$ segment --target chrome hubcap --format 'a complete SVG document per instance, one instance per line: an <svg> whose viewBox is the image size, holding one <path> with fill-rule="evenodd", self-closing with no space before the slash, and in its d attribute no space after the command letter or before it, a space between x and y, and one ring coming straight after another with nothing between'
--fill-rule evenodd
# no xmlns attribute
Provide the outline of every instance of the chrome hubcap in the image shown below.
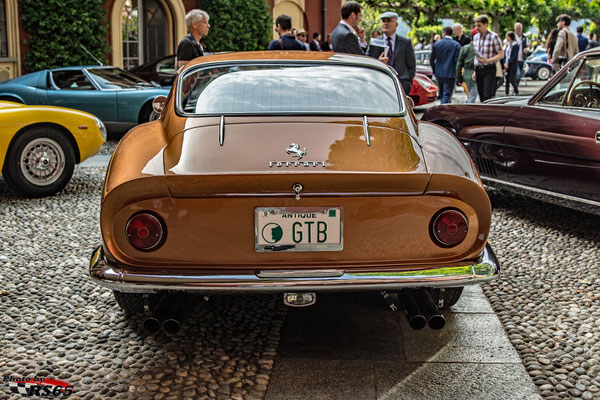
<svg viewBox="0 0 600 400"><path fill-rule="evenodd" d="M45 186L51 184L60 178L65 168L65 157L62 148L54 140L47 138L38 138L28 143L21 154L20 159L20 166L23 176L31 183L38 186Z"/></svg>

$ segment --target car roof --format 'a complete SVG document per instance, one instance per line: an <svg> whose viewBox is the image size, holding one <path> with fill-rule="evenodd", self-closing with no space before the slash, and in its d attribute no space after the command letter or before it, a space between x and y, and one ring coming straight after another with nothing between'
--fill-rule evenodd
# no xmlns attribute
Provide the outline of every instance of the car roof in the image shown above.
<svg viewBox="0 0 600 400"><path fill-rule="evenodd" d="M578 54L579 55L600 55L600 47L595 47L597 48L591 48L593 49L586 50Z"/></svg>
<svg viewBox="0 0 600 400"><path fill-rule="evenodd" d="M283 61L296 62L313 61L336 64L346 64L374 68L386 71L390 70L387 65L372 57L366 56L341 53L304 51L259 51L255 52L237 52L217 54L199 57L193 60L186 66L186 70L195 66L208 63L219 63L226 62L237 63L275 61Z"/></svg>
<svg viewBox="0 0 600 400"><path fill-rule="evenodd" d="M50 71L71 70L89 69L92 68L96 69L99 68L103 69L114 68L119 68L119 67L108 65L102 65L104 66L96 65L86 65L82 66L74 66L62 67L48 70Z"/></svg>

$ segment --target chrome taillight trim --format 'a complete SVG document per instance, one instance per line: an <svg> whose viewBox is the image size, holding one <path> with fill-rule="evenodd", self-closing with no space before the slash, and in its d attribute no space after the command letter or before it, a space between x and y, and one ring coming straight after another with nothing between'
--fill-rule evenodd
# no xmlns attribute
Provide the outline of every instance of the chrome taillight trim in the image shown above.
<svg viewBox="0 0 600 400"><path fill-rule="evenodd" d="M137 250L146 252L155 250L159 248L163 244L165 235L166 228L165 225L161 219L152 213L145 211L141 211L143 212L138 212L132 215L128 220L125 229L125 235L129 244ZM160 227L160 235L157 241L153 246L145 248L139 248L133 245L130 240L128 233L129 227L133 219L142 215L146 215L152 218L157 222Z"/></svg>
<svg viewBox="0 0 600 400"><path fill-rule="evenodd" d="M466 217L460 210L454 209L445 209L439 211L433 221L431 225L431 232L438 245L441 245L445 247L453 247L463 242L464 238L459 243L453 244L446 243L442 239L438 237L436 230L437 223L440 218L444 215L449 212L453 212L459 215L464 221L467 228L468 233L469 226L468 221Z"/></svg>

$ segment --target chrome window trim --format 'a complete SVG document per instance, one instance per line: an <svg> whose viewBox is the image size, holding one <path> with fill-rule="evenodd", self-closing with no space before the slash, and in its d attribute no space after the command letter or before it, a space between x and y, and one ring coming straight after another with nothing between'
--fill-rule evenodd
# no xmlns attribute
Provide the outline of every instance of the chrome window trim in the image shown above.
<svg viewBox="0 0 600 400"><path fill-rule="evenodd" d="M598 112L600 109L589 108L579 107L569 106L554 104L547 104L542 103L538 104L532 105L530 107L546 108L550 108L562 110L572 110L585 112L590 111Z"/></svg>
<svg viewBox="0 0 600 400"><path fill-rule="evenodd" d="M573 82L577 76L581 68L586 61L588 57L583 57L577 61L573 62L575 66L578 62L580 64L573 68L565 68L563 72L562 68L559 72L560 76L554 78L554 84L546 88L542 87L539 92L532 97L536 97L536 100L530 104L531 106L536 105L549 106L562 107L566 108L565 103L573 84ZM551 103L543 103L542 101L545 96L569 73L576 68L577 70L569 82L564 98L562 100L561 104Z"/></svg>
<svg viewBox="0 0 600 400"><path fill-rule="evenodd" d="M407 113L407 106L399 86L399 82L396 75L383 62L381 68L368 64L350 63L345 61L319 60L244 60L242 61L228 61L208 62L195 65L181 72L177 79L177 86L175 92L175 104L174 109L177 116L185 118L194 117L219 117L223 115L240 117L251 116L327 116L333 115L338 116L343 116L404 117ZM200 70L225 66L251 66L253 65L276 66L282 65L293 66L320 65L327 65L346 66L360 68L365 68L379 71L385 73L392 78L395 88L400 107L398 113L343 113L321 112L295 112L251 113L223 113L191 114L185 113L181 107L181 90L182 83L187 76Z"/></svg>
<svg viewBox="0 0 600 400"><path fill-rule="evenodd" d="M159 89L156 87L143 87L123 88L103 89L99 84L92 76L90 72L88 72L88 68L83 68L86 75L93 83L97 90L106 92L117 91L131 91L140 90L155 89ZM121 68L112 66L108 67L98 67L94 66L89 68L94 69L120 69L127 72L129 72Z"/></svg>
<svg viewBox="0 0 600 400"><path fill-rule="evenodd" d="M70 68L72 69L64 69L52 70L48 71L50 75L50 81L54 90L62 91L77 92L77 90L68 90L59 88L56 83L55 83L53 74L54 72L73 71L81 71L83 74L90 82L95 88L95 90L102 90L98 85L90 76L87 72L85 68L78 69L74 69ZM86 90L82 90L79 92L84 92L90 89L84 89Z"/></svg>

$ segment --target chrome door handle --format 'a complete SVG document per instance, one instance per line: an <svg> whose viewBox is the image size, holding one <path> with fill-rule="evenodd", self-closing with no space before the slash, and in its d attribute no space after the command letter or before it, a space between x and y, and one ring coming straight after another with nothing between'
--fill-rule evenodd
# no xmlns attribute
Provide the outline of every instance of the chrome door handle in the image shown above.
<svg viewBox="0 0 600 400"><path fill-rule="evenodd" d="M600 143L600 131L597 131L595 137L595 139L596 143Z"/></svg>

